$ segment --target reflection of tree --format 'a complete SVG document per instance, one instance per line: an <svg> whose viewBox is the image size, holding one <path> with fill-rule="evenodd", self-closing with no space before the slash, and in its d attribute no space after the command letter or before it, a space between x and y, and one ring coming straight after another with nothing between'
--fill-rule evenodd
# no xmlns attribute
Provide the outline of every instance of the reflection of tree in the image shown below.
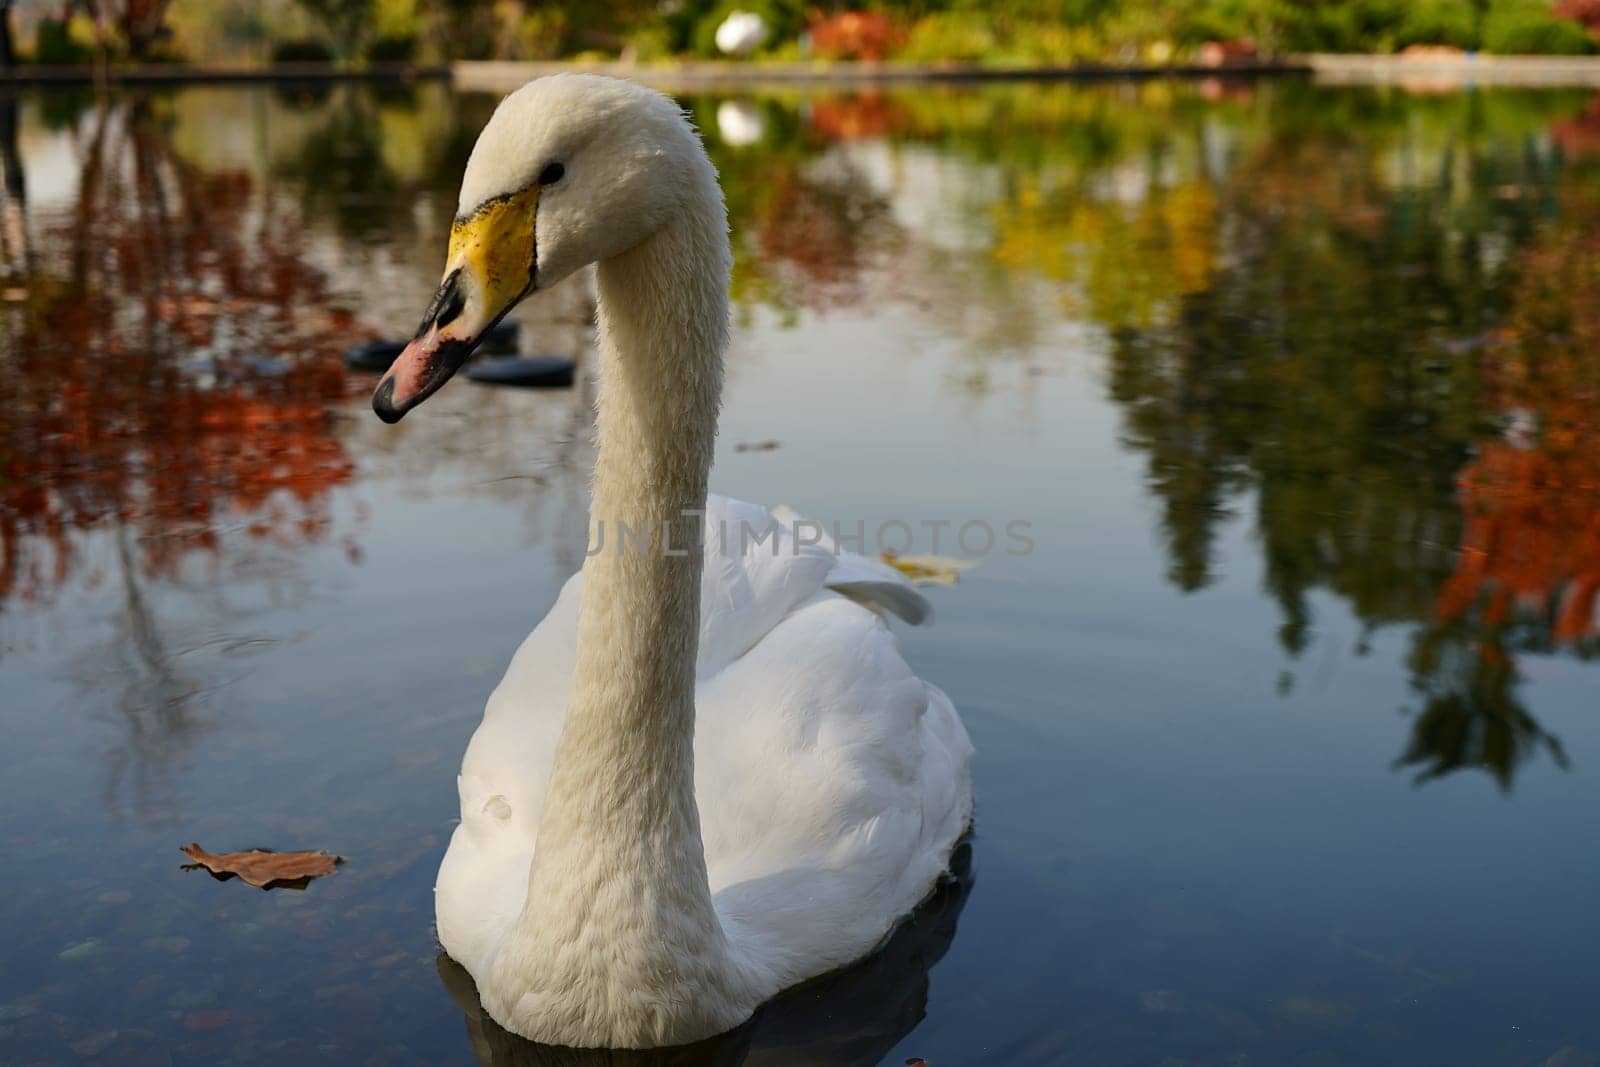
<svg viewBox="0 0 1600 1067"><path fill-rule="evenodd" d="M157 106L135 99L87 113L77 125L78 187L70 206L28 219L35 248L26 259L23 296L3 312L0 366L6 396L0 420L0 604L47 602L72 579L116 594L110 641L74 658L74 678L109 709L119 735L110 752L110 792L130 791L141 809L165 790L170 765L210 720L201 704L220 683L205 663L185 658L183 626L161 619L161 607L176 595L218 606L230 581L280 585L285 569L263 566L261 556L326 541L334 531L329 493L350 481L355 469L335 433L329 406L349 394L335 348L349 337L349 316L328 306L323 278L306 263L299 219L237 171L205 172L176 157ZM116 579L107 586L96 559L110 542Z"/></svg>
<svg viewBox="0 0 1600 1067"><path fill-rule="evenodd" d="M890 136L906 128L910 122L910 113L896 97L879 90L869 90L851 94L820 94L808 101L809 125L816 134L827 141L835 141Z"/></svg>
<svg viewBox="0 0 1600 1067"><path fill-rule="evenodd" d="M1519 679L1513 657L1506 652L1500 633L1457 622L1424 628L1414 642L1410 659L1414 687L1423 701L1408 746L1396 763L1420 768L1418 781L1427 781L1463 768L1482 767L1492 772L1503 787L1509 787L1517 767L1543 748L1563 767L1567 759L1558 740L1544 731L1515 698L1515 687Z"/></svg>
<svg viewBox="0 0 1600 1067"><path fill-rule="evenodd" d="M1489 330L1504 321L1519 271L1565 293L1554 264L1520 263L1503 252L1528 242L1554 171L1550 158L1524 151L1521 137L1485 137L1480 114L1419 132L1328 127L1302 108L1283 105L1220 180L1214 229L1220 267L1193 288L1176 267L1177 245L1134 241L1126 254L1170 257L1165 267L1124 266L1136 276L1167 270L1170 322L1090 299L1090 306L1113 331L1112 395L1125 408L1125 438L1148 457L1150 484L1161 500L1173 582L1188 590L1212 581L1212 543L1221 518L1250 490L1266 561L1266 584L1283 608L1281 640L1292 657L1306 648L1313 623L1309 594L1320 587L1340 595L1368 628L1396 623L1418 627L1409 663L1421 705L1403 763L1422 767L1424 779L1467 766L1486 767L1507 785L1520 762L1540 749L1561 752L1516 699L1516 653L1548 648L1575 626L1590 627L1594 588L1577 563L1596 559L1596 501L1568 491L1597 477L1570 431L1555 433L1567 451L1532 454L1501 442L1480 443L1498 416L1539 408L1541 425L1567 425L1593 412L1595 378L1567 362L1540 360L1546 390L1571 396L1570 419L1550 421L1548 404L1498 382L1530 378ZM1520 310L1509 319L1514 348L1533 331ZM1508 627L1511 604L1539 607ZM1179 180L1154 198L1184 195ZM1484 487L1517 484L1510 496Z"/></svg>
<svg viewBox="0 0 1600 1067"><path fill-rule="evenodd" d="M1216 258L1216 204L1209 180L1202 173L1190 176L1168 189L1152 181L1157 163L1150 161L1151 171L1124 163L1110 180L1138 186L1141 195L1131 202L1096 196L1090 187L1106 182L1106 175L1091 170L1045 192L1034 178L1023 177L1015 194L996 208L994 258L997 263L1013 270L1031 270L1075 288L1092 317L1113 327L1150 326L1167 313L1177 298L1204 290Z"/></svg>
<svg viewBox="0 0 1600 1067"><path fill-rule="evenodd" d="M845 158L819 150L845 136L847 97L823 97L814 103L809 123L774 100L760 101L765 139L759 152L730 150L709 136L708 143L728 200L734 255L733 289L737 306L765 303L787 310L849 305L862 300L867 269L894 246L898 238L885 202ZM694 107L703 129L715 129L714 106L703 101ZM817 108L823 109L824 122L817 122Z"/></svg>
<svg viewBox="0 0 1600 1067"><path fill-rule="evenodd" d="M25 177L17 142L18 130L18 104L14 94L0 95L0 275L9 280L26 276L30 266L31 251L27 226Z"/></svg>
<svg viewBox="0 0 1600 1067"><path fill-rule="evenodd" d="M284 108L299 112L299 135L274 146L271 163L275 175L292 179L300 193L305 217L332 224L343 236L360 241L392 236L398 220L412 221L420 195L435 190L454 190L476 136L487 118L494 99L475 97L443 98L440 86L377 86L345 84L315 99L279 98ZM441 235L425 235L441 241L456 207L453 196L439 197L443 212Z"/></svg>
<svg viewBox="0 0 1600 1067"><path fill-rule="evenodd" d="M772 285L788 300L809 307L853 304L860 298L862 277L871 253L881 253L889 241L885 227L886 204L865 188L865 182L841 161L839 165L776 168L767 175L768 196L755 237L760 253L756 261Z"/></svg>
<svg viewBox="0 0 1600 1067"><path fill-rule="evenodd" d="M1445 622L1476 615L1485 625L1531 624L1542 640L1596 652L1596 599L1600 592L1600 380L1600 226L1575 222L1596 218L1595 198L1572 193L1567 196L1560 225L1551 225L1521 259L1522 277L1507 330L1487 346L1484 370L1490 401L1511 420L1505 433L1482 444L1475 459L1460 475L1465 525L1458 568L1439 594L1438 613Z"/></svg>
<svg viewBox="0 0 1600 1067"><path fill-rule="evenodd" d="M210 688L179 668L138 572L127 526L118 521L114 530L117 566L125 610L115 627L118 636L112 647L113 672L123 687L113 713L109 717L118 737L107 753L108 772L105 793L108 806L114 807L124 791L131 794L135 809L147 812L159 809L171 787L170 771L175 761L208 726L200 701ZM92 686L103 680L92 676L78 679Z"/></svg>
<svg viewBox="0 0 1600 1067"><path fill-rule="evenodd" d="M345 377L328 350L348 333L349 317L325 306L321 278L304 263L297 221L272 203L252 196L250 179L239 173L206 174L182 164L169 152L161 122L141 103L95 113L83 138L81 187L72 211L38 226L41 264L28 283L28 297L5 317L7 413L0 425L0 597L41 598L68 576L75 556L70 533L119 518L135 529L145 573L163 572L189 549L217 549L221 517L237 514L251 536L292 546L327 534L326 493L353 472L324 407L345 394Z"/></svg>
<svg viewBox="0 0 1600 1067"><path fill-rule="evenodd" d="M1431 668L1422 679L1444 674L1439 661L1454 654L1449 673L1463 681L1452 692L1430 692L1407 763L1433 762L1425 773L1433 776L1477 760L1493 767L1505 783L1525 751L1543 744L1561 758L1560 744L1543 734L1513 699L1517 654L1566 649L1586 658L1600 653L1595 604L1600 594L1600 373L1600 227L1594 223L1596 203L1577 180L1566 179L1561 214L1519 258L1520 277L1505 326L1484 347L1481 365L1488 401L1506 417L1505 429L1483 442L1460 476L1461 533L1455 570L1436 592L1436 625L1420 640L1413 659ZM1438 650L1447 635L1459 635L1454 649Z"/></svg>

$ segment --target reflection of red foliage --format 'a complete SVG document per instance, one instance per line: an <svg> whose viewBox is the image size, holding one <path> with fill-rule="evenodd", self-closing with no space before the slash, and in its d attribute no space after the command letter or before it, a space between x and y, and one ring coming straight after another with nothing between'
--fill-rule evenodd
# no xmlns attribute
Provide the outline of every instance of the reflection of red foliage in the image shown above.
<svg viewBox="0 0 1600 1067"><path fill-rule="evenodd" d="M1555 608L1551 637L1558 642L1572 642L1596 632L1596 597L1600 590L1600 418L1600 254L1600 231L1558 230L1528 254L1509 341L1491 347L1489 383L1503 408L1528 429L1525 434L1487 443L1460 477L1465 526L1458 570L1441 590L1437 611L1446 621L1463 616L1482 600L1485 623L1495 625L1509 620L1515 608L1533 616ZM1594 217L1591 204L1571 202L1569 218Z"/></svg>
<svg viewBox="0 0 1600 1067"><path fill-rule="evenodd" d="M813 53L822 58L881 61L904 41L904 32L884 13L851 11L825 17L809 26Z"/></svg>
<svg viewBox="0 0 1600 1067"><path fill-rule="evenodd" d="M806 184L796 172L784 171L776 174L772 198L760 229L760 247L768 261L790 263L803 274L816 305L833 302L828 293L837 295L852 288L864 263L856 230L845 211L836 210L827 190Z"/></svg>
<svg viewBox="0 0 1600 1067"><path fill-rule="evenodd" d="M1535 614L1545 612L1552 603L1560 605L1552 635L1556 641L1572 641L1594 632L1596 595L1600 590L1600 468L1592 460L1494 444L1463 474L1462 491L1468 514L1458 570L1441 590L1438 611L1446 622L1461 616L1486 595L1482 621L1492 626L1507 622L1515 605Z"/></svg>
<svg viewBox="0 0 1600 1067"><path fill-rule="evenodd" d="M881 92L873 91L847 96L824 96L813 100L810 110L810 126L826 140L850 140L879 137L904 129L911 123L911 116L904 106Z"/></svg>
<svg viewBox="0 0 1600 1067"><path fill-rule="evenodd" d="M204 175L174 159L158 126L134 112L103 113L87 147L77 208L41 225L40 267L28 281L28 298L4 320L3 370L8 394L0 420L0 600L15 595L35 601L66 580L75 565L72 531L112 521L133 528L146 573L168 573L191 549L218 550L220 523L229 514L250 535L286 545L320 541L328 531L327 493L350 479L354 469L333 429L327 406L348 394L344 372L330 350L350 333L350 317L327 308L323 278L304 263L301 231L240 173Z"/></svg>
<svg viewBox="0 0 1600 1067"><path fill-rule="evenodd" d="M1207 102L1216 103L1222 102L1249 103L1255 95L1255 87L1252 81L1212 76L1207 76L1199 82L1201 95Z"/></svg>
<svg viewBox="0 0 1600 1067"><path fill-rule="evenodd" d="M1577 157L1600 154L1600 96L1596 96L1589 104L1585 111L1576 117L1561 120L1552 125L1551 132L1554 139L1568 156Z"/></svg>

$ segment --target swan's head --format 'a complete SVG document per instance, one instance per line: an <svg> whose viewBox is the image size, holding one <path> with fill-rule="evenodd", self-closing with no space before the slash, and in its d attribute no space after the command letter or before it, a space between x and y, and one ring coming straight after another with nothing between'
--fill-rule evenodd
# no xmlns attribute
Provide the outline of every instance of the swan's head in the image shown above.
<svg viewBox="0 0 1600 1067"><path fill-rule="evenodd" d="M596 75L561 74L532 81L503 100L478 138L465 171L442 282L413 339L382 380L373 397L373 409L386 422L395 422L442 386L475 349L485 333L530 292L549 287L585 265L614 257L648 238L681 212L705 181L716 182L702 146L680 108L667 97L634 83Z"/></svg>

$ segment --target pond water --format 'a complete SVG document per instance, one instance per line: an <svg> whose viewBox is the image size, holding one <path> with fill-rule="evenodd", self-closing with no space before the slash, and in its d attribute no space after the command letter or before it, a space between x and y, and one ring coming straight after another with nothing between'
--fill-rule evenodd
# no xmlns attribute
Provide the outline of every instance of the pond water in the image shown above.
<svg viewBox="0 0 1600 1067"><path fill-rule="evenodd" d="M687 97L727 187L736 253L735 329L715 488L832 520L912 524L916 551L961 555L959 525L1025 523L1031 552L1004 541L935 599L936 626L903 632L908 658L961 708L978 748L971 884L847 992L758 1029L727 1062L998 1064L1597 1064L1600 876L1600 636L1600 100L1562 91L1428 94L1279 81ZM431 884L455 815L455 767L488 691L584 552L592 295L579 277L522 309L525 351L580 357L576 388L530 393L456 382L398 428L379 425L340 352L365 337L408 333L437 281L460 168L493 99L428 86L187 90L102 100L61 93L5 97L0 379L0 1062L433 1064L543 1058L486 1027L431 935ZM271 894L179 869L186 842L213 849L324 848L348 857L334 877Z"/></svg>

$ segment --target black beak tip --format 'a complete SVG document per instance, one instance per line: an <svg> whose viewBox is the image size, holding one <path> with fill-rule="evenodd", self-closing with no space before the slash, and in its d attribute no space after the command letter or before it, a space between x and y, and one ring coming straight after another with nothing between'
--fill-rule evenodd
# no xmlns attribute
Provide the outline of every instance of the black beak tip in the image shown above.
<svg viewBox="0 0 1600 1067"><path fill-rule="evenodd" d="M385 424L397 424L404 415L406 409L396 406L393 401L394 379L390 377L384 379L375 391L372 398L372 409Z"/></svg>

